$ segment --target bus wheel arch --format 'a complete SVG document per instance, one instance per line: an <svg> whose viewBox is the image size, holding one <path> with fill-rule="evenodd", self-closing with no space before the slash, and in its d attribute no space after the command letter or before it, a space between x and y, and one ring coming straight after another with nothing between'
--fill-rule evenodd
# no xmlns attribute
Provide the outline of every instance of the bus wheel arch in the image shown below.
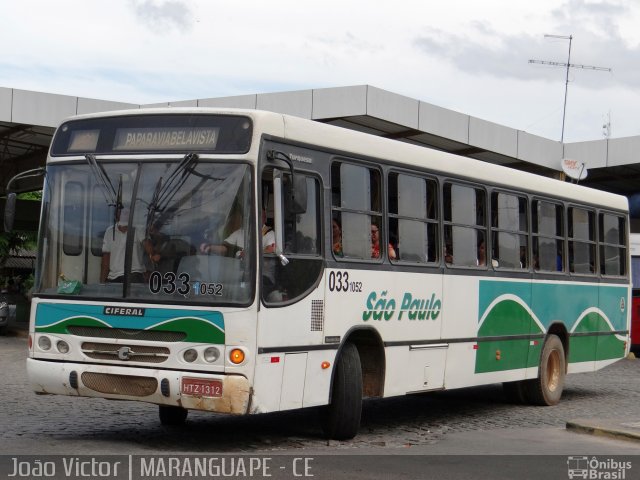
<svg viewBox="0 0 640 480"><path fill-rule="evenodd" d="M346 337L347 341L355 345L359 354L361 363L363 380L363 398L378 398L382 397L384 392L385 370L386 361L383 342L378 332L371 328L357 328L348 333Z"/></svg>
<svg viewBox="0 0 640 480"><path fill-rule="evenodd" d="M379 335L375 330L368 328L356 328L347 333L337 355L332 375L329 404L321 409L321 422L324 433L329 438L337 440L346 440L355 437L359 429L361 417L362 401L364 397L381 397L383 394L385 363L383 343Z"/></svg>

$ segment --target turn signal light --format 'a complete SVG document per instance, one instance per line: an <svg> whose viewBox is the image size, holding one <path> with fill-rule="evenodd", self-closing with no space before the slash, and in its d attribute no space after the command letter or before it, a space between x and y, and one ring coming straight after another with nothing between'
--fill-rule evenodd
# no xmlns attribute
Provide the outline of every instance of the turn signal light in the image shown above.
<svg viewBox="0 0 640 480"><path fill-rule="evenodd" d="M230 351L229 358L232 364L240 364L244 361L245 357L245 356L244 352L240 349L236 348Z"/></svg>
<svg viewBox="0 0 640 480"><path fill-rule="evenodd" d="M330 363L327 361L323 361L321 364L321 368L324 369L328 369L330 367Z"/></svg>

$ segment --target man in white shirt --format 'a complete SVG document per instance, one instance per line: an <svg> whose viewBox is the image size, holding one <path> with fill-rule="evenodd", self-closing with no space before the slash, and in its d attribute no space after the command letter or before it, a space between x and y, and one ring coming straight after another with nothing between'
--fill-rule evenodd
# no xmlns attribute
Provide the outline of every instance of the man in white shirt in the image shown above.
<svg viewBox="0 0 640 480"><path fill-rule="evenodd" d="M228 237L223 240L223 244L220 245L204 243L200 246L201 253L209 254L226 255L242 257L245 246L244 241L245 234L243 229L239 228L231 233ZM262 217L263 224L262 229L262 245L264 253L273 253L275 250L275 232L266 225L266 210L262 210Z"/></svg>
<svg viewBox="0 0 640 480"><path fill-rule="evenodd" d="M100 283L112 282L110 283L122 283L124 279L124 272L129 215L129 209L121 209L117 215L117 223L114 230L114 226L111 226L106 229L103 240L101 270ZM142 260L145 251L155 263L159 260L159 255L153 253L151 244L143 238L143 233L142 229L134 228L134 238L131 262L131 274L129 278L131 282L138 283L144 282L144 273L146 269Z"/></svg>

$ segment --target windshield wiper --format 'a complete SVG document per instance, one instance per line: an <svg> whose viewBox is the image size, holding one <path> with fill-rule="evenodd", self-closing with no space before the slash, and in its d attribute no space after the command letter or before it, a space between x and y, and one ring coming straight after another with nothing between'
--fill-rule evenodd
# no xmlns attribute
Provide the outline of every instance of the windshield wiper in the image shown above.
<svg viewBox="0 0 640 480"><path fill-rule="evenodd" d="M148 210L146 226L145 235L145 239L148 239L150 230L155 221L155 217L158 203L158 199L162 189L162 177L160 177L157 182L155 187L153 196L151 201L148 206Z"/></svg>
<svg viewBox="0 0 640 480"><path fill-rule="evenodd" d="M116 227L118 220L118 212L123 208L122 199L123 176L120 173L119 178L118 187L116 195L116 201L114 210L113 221L113 226L112 230L113 234L113 239L115 242L115 233Z"/></svg>
<svg viewBox="0 0 640 480"><path fill-rule="evenodd" d="M173 197L186 181L199 159L198 155L194 153L187 153L183 159L174 169L170 174L166 182L162 187L158 195L157 204L157 209L163 211L166 207Z"/></svg>
<svg viewBox="0 0 640 480"><path fill-rule="evenodd" d="M91 154L86 154L85 157L90 166L95 179L96 179L102 188L102 190L108 205L113 206L115 205L117 192L116 191L108 176L101 165L99 165L95 156Z"/></svg>
<svg viewBox="0 0 640 480"><path fill-rule="evenodd" d="M103 193L108 206L114 207L113 222L113 237L115 240L115 228L118 218L118 211L123 207L122 202L122 175L119 176L119 181L117 191L103 167L97 161L96 157L91 154L86 154L85 157L97 182L102 188Z"/></svg>
<svg viewBox="0 0 640 480"><path fill-rule="evenodd" d="M153 197L148 207L148 211L145 237L148 237L149 231L155 220L156 211L162 212L167 206L175 195L185 183L199 159L198 155L194 153L187 153L180 162L175 167L168 176L166 181L163 185L163 177L159 178L155 188Z"/></svg>

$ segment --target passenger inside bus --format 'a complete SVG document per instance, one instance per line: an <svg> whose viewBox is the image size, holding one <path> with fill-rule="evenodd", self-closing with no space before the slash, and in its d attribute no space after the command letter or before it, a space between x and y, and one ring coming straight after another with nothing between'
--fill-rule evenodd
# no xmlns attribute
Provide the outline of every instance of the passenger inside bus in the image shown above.
<svg viewBox="0 0 640 480"><path fill-rule="evenodd" d="M371 243L372 241L371 250L371 258L380 258L380 241L379 239L380 235L379 226L372 222L371 227ZM396 260L396 253L392 245L388 243L388 253L389 259Z"/></svg>
<svg viewBox="0 0 640 480"><path fill-rule="evenodd" d="M244 232L242 228L242 218L239 210L236 209L230 214L224 230L226 234L222 244L212 243L215 239L211 237L212 232L204 231L205 242L201 243L199 250L201 254L212 254L232 257L241 255L241 252L244 248Z"/></svg>
<svg viewBox="0 0 640 480"><path fill-rule="evenodd" d="M453 262L453 249L452 244L448 243L445 247L444 256L445 263L450 264L454 263Z"/></svg>
<svg viewBox="0 0 640 480"><path fill-rule="evenodd" d="M204 254L217 254L215 255L242 257L244 253L244 231L242 227L242 219L239 212L237 211L231 215L227 228L232 233L225 238L222 244L216 244L204 242L200 245L200 252ZM262 209L262 245L264 253L271 253L275 252L275 234L271 228L266 225L266 210Z"/></svg>
<svg viewBox="0 0 640 480"><path fill-rule="evenodd" d="M486 250L486 245L485 241L482 237L478 245L477 254L477 266L483 266L487 265ZM491 258L491 267L496 268L500 266L498 259L493 256Z"/></svg>
<svg viewBox="0 0 640 480"><path fill-rule="evenodd" d="M341 226L338 219L334 218L332 221L332 249L335 256L339 257L343 257L342 238L342 231Z"/></svg>
<svg viewBox="0 0 640 480"><path fill-rule="evenodd" d="M149 244L153 253L145 257L145 265L147 271L152 271L157 269L161 257L160 253L169 240L168 236L161 232L161 226L158 222L154 222L150 227L145 241Z"/></svg>
<svg viewBox="0 0 640 480"><path fill-rule="evenodd" d="M486 265L486 250L485 241L481 240L478 245L477 252L477 264L478 266L482 266Z"/></svg>
<svg viewBox="0 0 640 480"><path fill-rule="evenodd" d="M107 228L103 238L101 272L100 279L101 283L122 283L124 279L124 273L127 237L129 218L129 208L118 209L116 216L116 226L112 225ZM150 241L144 239L143 229L134 227L134 243L131 261L131 273L129 278L132 283L143 283L146 270L143 260L143 252L147 254L152 261L156 262L160 259L160 255L156 254Z"/></svg>

